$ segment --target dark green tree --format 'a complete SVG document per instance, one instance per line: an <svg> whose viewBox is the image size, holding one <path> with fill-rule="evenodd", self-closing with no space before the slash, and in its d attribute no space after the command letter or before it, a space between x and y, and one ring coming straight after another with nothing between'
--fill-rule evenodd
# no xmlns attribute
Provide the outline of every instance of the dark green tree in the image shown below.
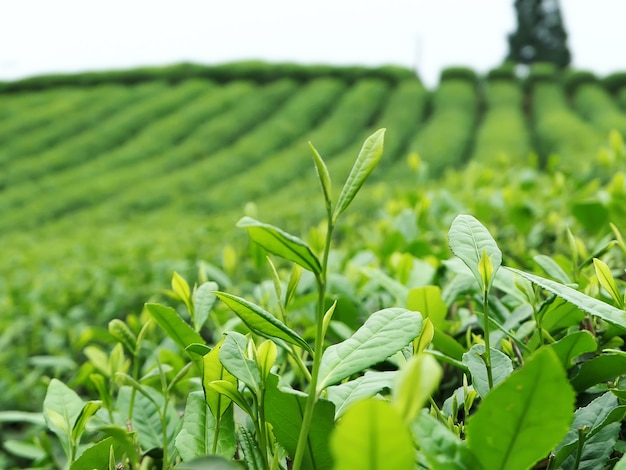
<svg viewBox="0 0 626 470"><path fill-rule="evenodd" d="M509 35L509 53L506 60L517 63L528 64L536 62L548 62L553 63L560 68L567 66L571 60L571 55L567 45L567 34L564 27L560 11L558 0L515 0L515 6L518 23L517 31Z"/></svg>

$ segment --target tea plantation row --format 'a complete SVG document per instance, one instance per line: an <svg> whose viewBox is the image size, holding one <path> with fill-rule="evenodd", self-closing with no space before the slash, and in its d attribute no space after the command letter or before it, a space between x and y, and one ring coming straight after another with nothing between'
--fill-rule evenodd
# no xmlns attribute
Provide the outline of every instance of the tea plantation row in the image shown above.
<svg viewBox="0 0 626 470"><path fill-rule="evenodd" d="M591 252L610 232L609 222L625 227L624 153L618 133L607 143L610 130L626 131L619 80L600 81L588 76L577 83L574 74L567 80L539 68L523 83L506 70L498 70L479 80L471 71L454 69L444 72L438 90L428 91L412 73L399 69L317 68L237 64L212 68L185 68L35 79L0 85L0 301L0 362L12 365L0 371L0 408L36 409L45 390L45 376L75 377L84 345L93 340L106 342L106 321L139 312L144 301L160 297L174 269L192 280L203 274L243 293L268 274L242 259L246 238L233 225L245 213L287 225L293 233L305 232L313 246L320 233L308 230L323 214L307 141L312 141L328 163L331 173L341 179L348 172L364 138L380 127L388 127L384 158L338 235L344 251L337 261L346 270L352 257L373 255L381 275L361 282L356 292L338 283L335 293L362 306L390 300L380 288L368 295L365 285L394 285L407 277L406 263L438 269L449 255L445 234L453 217L460 212L474 213L490 227L518 266L532 266L532 254L542 251L566 256L566 228L579 235L584 249Z"/></svg>

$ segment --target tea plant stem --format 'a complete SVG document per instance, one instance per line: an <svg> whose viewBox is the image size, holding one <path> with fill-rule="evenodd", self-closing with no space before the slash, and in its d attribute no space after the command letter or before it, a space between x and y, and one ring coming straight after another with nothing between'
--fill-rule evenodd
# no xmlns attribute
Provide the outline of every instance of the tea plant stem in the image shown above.
<svg viewBox="0 0 626 470"><path fill-rule="evenodd" d="M488 300L488 291L486 287L483 291L483 310L484 314L483 319L484 328L485 346L485 352L484 359L487 371L488 385L490 390L493 388L492 366L491 362L490 345L489 318L488 307L489 309Z"/></svg>
<svg viewBox="0 0 626 470"><path fill-rule="evenodd" d="M578 443L576 452L575 463L573 469L578 470L580 466L580 463L582 455L583 448L585 443L586 435L588 428L585 426L578 429Z"/></svg>
<svg viewBox="0 0 626 470"><path fill-rule="evenodd" d="M217 452L217 447L220 430L221 424L221 413L216 413L216 415L215 420L216 418L215 431L213 437L212 449L212 453L214 456Z"/></svg>
<svg viewBox="0 0 626 470"><path fill-rule="evenodd" d="M268 468L269 462L267 453L268 449L267 442L266 429L265 422L266 424L264 409L264 396L265 392L264 387L260 391L259 396L254 399L255 403L256 401L258 411L257 416L257 433L259 437L259 446L264 462L264 468Z"/></svg>
<svg viewBox="0 0 626 470"><path fill-rule="evenodd" d="M294 348L290 348L290 351L291 355L299 369L304 375L307 382L310 382L311 378L311 374L304 363L302 359L298 353Z"/></svg>
<svg viewBox="0 0 626 470"><path fill-rule="evenodd" d="M324 320L324 304L326 288L326 279L328 260L332 235L334 228L332 217L329 216L324 250L321 264L322 270L320 274L316 277L318 292L318 298L316 318L316 330L313 363L306 405L304 413L292 469L295 470L300 470L301 464L305 449L307 445L309 429L312 418L314 407L317 400L317 385L321 360L323 352L324 338L323 324Z"/></svg>

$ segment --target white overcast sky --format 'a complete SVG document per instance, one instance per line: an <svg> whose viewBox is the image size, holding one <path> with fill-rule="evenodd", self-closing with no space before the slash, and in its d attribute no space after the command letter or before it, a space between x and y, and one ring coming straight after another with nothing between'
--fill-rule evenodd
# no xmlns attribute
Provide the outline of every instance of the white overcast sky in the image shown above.
<svg viewBox="0 0 626 470"><path fill-rule="evenodd" d="M185 61L210 64L249 59L283 62L378 65L395 64L416 69L426 84L435 86L441 68L452 65L468 65L482 73L499 64L507 52L506 34L514 29L516 24L512 0L324 0L308 1L286 0L106 0L0 0L0 81L45 73L124 68L145 65L162 65ZM626 0L562 0L561 5L575 67L591 70L601 75L626 69Z"/></svg>

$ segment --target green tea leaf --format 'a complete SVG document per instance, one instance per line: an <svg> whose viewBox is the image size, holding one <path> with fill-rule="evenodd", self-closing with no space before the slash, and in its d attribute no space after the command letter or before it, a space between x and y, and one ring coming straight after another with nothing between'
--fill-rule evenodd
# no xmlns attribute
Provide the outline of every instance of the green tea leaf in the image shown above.
<svg viewBox="0 0 626 470"><path fill-rule="evenodd" d="M296 294L296 290L302 275L302 268L299 264L294 264L289 279L285 296L284 306L286 310Z"/></svg>
<svg viewBox="0 0 626 470"><path fill-rule="evenodd" d="M266 340L260 344L257 350L257 365L261 375L263 381L266 379L275 363L277 355L277 350L276 346L274 342L270 340Z"/></svg>
<svg viewBox="0 0 626 470"><path fill-rule="evenodd" d="M430 319L431 318L424 318L422 328L419 335L414 339L413 344L413 348L414 356L424 351L433 340L435 332L435 329Z"/></svg>
<svg viewBox="0 0 626 470"><path fill-rule="evenodd" d="M375 371L368 371L362 376L350 381L337 385L328 387L327 392L329 400L335 404L336 410L335 419L338 419L347 409L352 404L365 398L369 398L386 389L392 390L397 371L385 371L381 372Z"/></svg>
<svg viewBox="0 0 626 470"><path fill-rule="evenodd" d="M467 350L451 336L441 330L436 328L434 333L432 342L436 349L440 351L454 360L461 361L463 355Z"/></svg>
<svg viewBox="0 0 626 470"><path fill-rule="evenodd" d="M114 319L109 322L108 329L110 334L118 341L124 346L131 355L135 355L136 351L137 343L137 339L126 323L118 319Z"/></svg>
<svg viewBox="0 0 626 470"><path fill-rule="evenodd" d="M90 401L85 403L72 429L72 437L75 442L79 442L81 436L85 428L87 421L91 417L100 409L102 405L102 401Z"/></svg>
<svg viewBox="0 0 626 470"><path fill-rule="evenodd" d="M382 156L383 151L384 137L386 129L382 128L377 131L366 139L343 187L339 197L332 218L335 223L338 217L349 205L367 178L378 164Z"/></svg>
<svg viewBox="0 0 626 470"><path fill-rule="evenodd" d="M267 470L267 465L264 460L265 460L259 448L259 444L251 431L244 426L238 426L237 433L238 441L243 455L243 459L247 466L247 470Z"/></svg>
<svg viewBox="0 0 626 470"><path fill-rule="evenodd" d="M115 455L122 456L125 451L125 447L120 443L111 437L108 437L85 449L82 453L70 466L70 470L90 470L102 468L103 462L108 462L112 450Z"/></svg>
<svg viewBox="0 0 626 470"><path fill-rule="evenodd" d="M285 449L292 458L295 456L297 444L307 399L307 395L294 390L278 388L278 376L271 373L267 380L267 386L265 398L265 412L266 420L271 423L277 440ZM321 398L315 403L307 443L307 448L303 454L302 470L324 470L333 468L331 455L329 449L329 438L334 426L334 417L335 411L332 403Z"/></svg>
<svg viewBox="0 0 626 470"><path fill-rule="evenodd" d="M580 368L576 376L571 379L571 383L575 390L580 392L599 383L611 380L618 376L626 374L626 353L620 351L611 353L603 354L583 363Z"/></svg>
<svg viewBox="0 0 626 470"><path fill-rule="evenodd" d="M626 312L618 309L597 299L590 297L567 286L529 273L512 268L506 268L517 274L542 288L575 305L580 309L588 313L593 316L599 317L607 322L626 329Z"/></svg>
<svg viewBox="0 0 626 470"><path fill-rule="evenodd" d="M215 454L232 459L237 449L235 434L233 412L232 408L226 413L221 416L218 438L216 444L216 451L213 450L216 430L216 419L206 406L205 399L202 392L197 391L189 393L183 417L182 428L175 439L175 446L184 462L209 454Z"/></svg>
<svg viewBox="0 0 626 470"><path fill-rule="evenodd" d="M212 293L220 288L217 283L210 281L202 284L195 290L193 294L194 316L193 321L195 330L198 331L203 327L207 320L216 300L216 296Z"/></svg>
<svg viewBox="0 0 626 470"><path fill-rule="evenodd" d="M532 258L549 276L561 283L566 284L571 284L572 282L568 275L565 272L553 259L545 255L537 255Z"/></svg>
<svg viewBox="0 0 626 470"><path fill-rule="evenodd" d="M569 334L553 344L549 345L557 355L565 369L569 369L573 365L572 362L574 359L582 354L596 352L597 346L594 336L588 331L584 330L582 331L577 331Z"/></svg>
<svg viewBox="0 0 626 470"><path fill-rule="evenodd" d="M443 324L447 315L448 308L443 300L441 288L437 286L430 285L411 289L408 294L407 305L408 309L421 312L424 317L430 319L435 328L442 328Z"/></svg>
<svg viewBox="0 0 626 470"><path fill-rule="evenodd" d="M363 371L372 365L384 360L408 344L419 334L422 322L421 313L399 308L390 308L373 313L359 329L348 339L340 343L328 347L323 354L319 371L318 393L328 386L334 384L355 373Z"/></svg>
<svg viewBox="0 0 626 470"><path fill-rule="evenodd" d="M215 295L237 314L248 327L253 332L267 338L278 338L295 345L310 352L313 350L304 339L271 314L257 305L242 298L222 292L215 292Z"/></svg>
<svg viewBox="0 0 626 470"><path fill-rule="evenodd" d="M614 446L617 442L620 430L620 423L612 423L603 428L596 434L590 437L585 440L580 459L578 470L592 470L610 468L609 464L609 460L613 452ZM576 449L565 460L561 468L569 469L570 468L575 468L576 462Z"/></svg>
<svg viewBox="0 0 626 470"><path fill-rule="evenodd" d="M225 396L219 393L207 385L215 380L224 380L231 383L236 389L237 385L237 378L226 369L220 361L219 354L224 341L222 339L211 351L203 357L203 368L202 381L205 395L206 403L209 407L213 416L220 417L224 414L232 402Z"/></svg>
<svg viewBox="0 0 626 470"><path fill-rule="evenodd" d="M26 423L33 424L39 426L44 426L46 423L43 414L38 412L12 411L0 411L0 423Z"/></svg>
<svg viewBox="0 0 626 470"><path fill-rule="evenodd" d="M472 453L468 447L466 442L461 440L443 424L433 417L424 409L418 418L413 422L412 429L421 451L424 455L430 466L434 470L482 470L483 468L478 460Z"/></svg>
<svg viewBox="0 0 626 470"><path fill-rule="evenodd" d="M332 187L330 175L327 167L323 159L310 141L309 146L312 152L317 174L321 185L325 200L327 210L330 215L332 208Z"/></svg>
<svg viewBox="0 0 626 470"><path fill-rule="evenodd" d="M234 331L230 331L225 334L225 338L219 352L219 360L228 371L252 390L256 392L260 390L261 380L259 371L255 361L247 358L246 353L249 341L247 337Z"/></svg>
<svg viewBox="0 0 626 470"><path fill-rule="evenodd" d="M97 430L101 432L105 435L114 439L116 443L120 446L121 451L117 450L115 454L121 457L124 453L128 456L130 460L139 460L138 448L136 444L137 440L136 433L129 431L125 425L124 427L115 425L108 425L104 426L99 426Z"/></svg>
<svg viewBox="0 0 626 470"><path fill-rule="evenodd" d="M321 274L321 265L318 259L307 244L302 240L274 226L262 223L250 217L245 216L237 224L238 227L246 228L251 239L259 245L269 252L298 264L317 275Z"/></svg>
<svg viewBox="0 0 626 470"><path fill-rule="evenodd" d="M172 401L165 402L164 397L160 392L148 386L142 388L146 394L135 394L132 410L131 425L137 436L139 444L145 450L164 448L165 435L171 451L174 451L174 438L180 421L178 413ZM128 386L120 387L118 395L118 402L117 406L121 416L129 416L131 390ZM160 416L165 407L165 423L163 423Z"/></svg>
<svg viewBox="0 0 626 470"><path fill-rule="evenodd" d="M71 433L74 426L84 407L84 403L80 397L75 392L62 382L54 378L49 383L43 405L43 411L45 420L48 426L58 437L65 451L66 455L69 455L71 439Z"/></svg>
<svg viewBox="0 0 626 470"><path fill-rule="evenodd" d="M239 407L251 417L255 416L252 409L241 392L239 391L237 387L230 382L223 380L219 380L208 383L208 388L214 389L218 393L222 394L232 401L236 403Z"/></svg>
<svg viewBox="0 0 626 470"><path fill-rule="evenodd" d="M485 397L491 391L488 382L487 369L482 356L484 355L486 350L485 346L481 344L477 344L464 354L462 361L469 369L472 377L472 383L475 389L481 397ZM506 355L498 350L491 348L491 358L493 383L494 387L506 379L513 372L512 360Z"/></svg>
<svg viewBox="0 0 626 470"><path fill-rule="evenodd" d="M593 262L595 271L600 284L609 294L618 307L623 310L624 308L624 298L619 289L608 266L604 262L597 258L593 258Z"/></svg>
<svg viewBox="0 0 626 470"><path fill-rule="evenodd" d="M436 360L431 355L425 354L421 354L411 357L405 366L401 368L398 376L396 380L396 385L392 390L392 396L393 404L404 419L407 426L411 424L420 410L424 405L438 386L443 374L443 370Z"/></svg>
<svg viewBox="0 0 626 470"><path fill-rule="evenodd" d="M477 412L469 418L466 428L467 442L470 449L486 469L494 470L498 469L529 468L546 455L567 433L573 414L575 394L570 386L556 354L551 349L545 348L535 353L525 364L492 390L483 400Z"/></svg>
<svg viewBox="0 0 626 470"><path fill-rule="evenodd" d="M183 350L192 344L196 343L205 344L204 339L187 323L183 320L173 308L155 304L147 303L145 307L155 321L176 344Z"/></svg>
<svg viewBox="0 0 626 470"><path fill-rule="evenodd" d="M191 302L191 291L189 285L185 279L176 272L174 272L171 283L172 290L180 300L184 302L190 314L193 310Z"/></svg>
<svg viewBox="0 0 626 470"><path fill-rule="evenodd" d="M338 423L332 435L330 444L335 463L334 470L351 470L358 469L381 470L411 470L415 467L413 443L411 435L399 412L388 402L374 399L367 399L350 407Z"/></svg>
<svg viewBox="0 0 626 470"><path fill-rule="evenodd" d="M585 440L590 439L596 435L604 428L613 423L619 422L623 418L626 411L626 406L620 406L617 397L608 392L596 398L586 406L576 410L573 421L567 434L562 441L554 451L555 457L554 465L557 467L561 466L568 456L576 450L579 440L579 429L587 427L587 431L585 435ZM612 450L610 446L604 446L610 448L609 455ZM564 467L569 469L572 465Z"/></svg>
<svg viewBox="0 0 626 470"><path fill-rule="evenodd" d="M487 229L477 220L473 216L467 215L459 215L453 221L448 235L450 247L453 253L464 262L467 267L471 270L475 278L479 283L481 290L489 289L490 285L485 285L479 266L484 251L491 261L492 273L489 284L492 282L502 262L502 254L497 244Z"/></svg>

